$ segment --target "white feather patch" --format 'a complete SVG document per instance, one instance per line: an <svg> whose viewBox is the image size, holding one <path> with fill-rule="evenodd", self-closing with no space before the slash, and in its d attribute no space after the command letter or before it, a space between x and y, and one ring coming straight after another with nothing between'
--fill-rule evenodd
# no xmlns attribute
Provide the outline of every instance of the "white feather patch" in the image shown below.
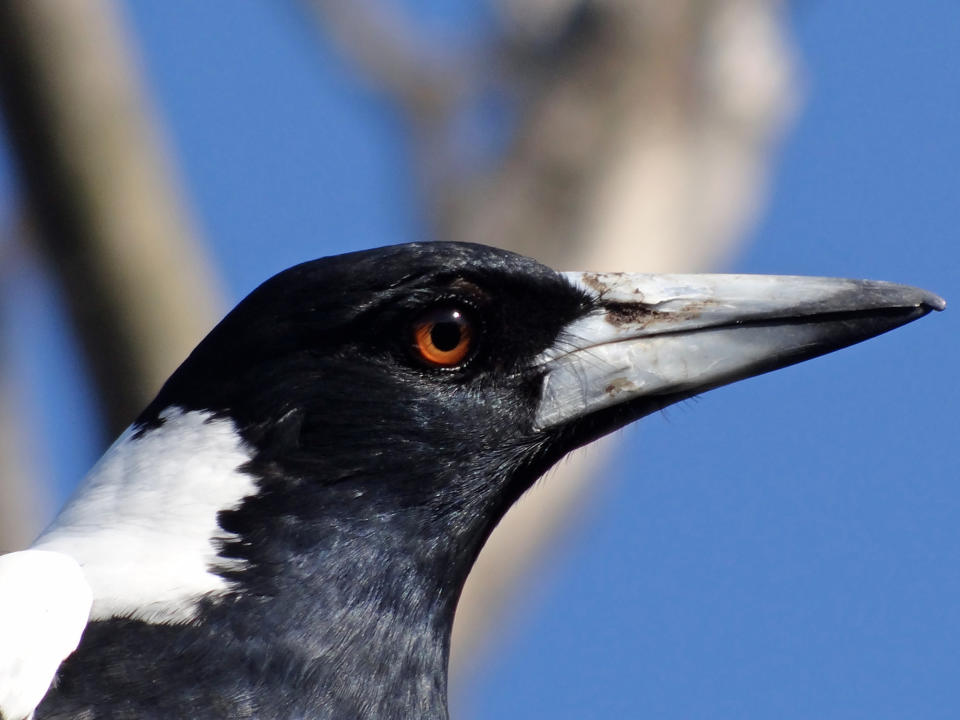
<svg viewBox="0 0 960 720"><path fill-rule="evenodd" d="M230 537L218 527L217 516L220 511L236 508L245 497L256 493L255 480L238 469L252 457L230 420L213 418L211 413L170 408L161 414L163 424L137 437L131 427L120 437L91 471L76 495L32 547L66 553L78 561L93 591L92 619L127 616L151 622L186 622L194 617L199 598L227 591L227 582L210 568L224 563L216 555L216 541Z"/></svg>
<svg viewBox="0 0 960 720"><path fill-rule="evenodd" d="M29 550L0 556L0 717L10 720L22 720L29 718L46 693L61 662L76 649L90 612L92 593L77 562L62 553Z"/></svg>

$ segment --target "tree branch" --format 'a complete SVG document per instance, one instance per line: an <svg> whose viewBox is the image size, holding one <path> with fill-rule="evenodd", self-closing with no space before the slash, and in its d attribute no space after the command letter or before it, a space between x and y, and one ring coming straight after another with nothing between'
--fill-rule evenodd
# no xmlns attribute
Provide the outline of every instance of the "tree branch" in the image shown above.
<svg viewBox="0 0 960 720"><path fill-rule="evenodd" d="M128 424L220 313L215 284L171 176L135 72L138 65L126 44L116 10L109 0L6 0L0 4L0 96L13 152L41 253L58 280L91 373L109 437L115 436Z"/></svg>

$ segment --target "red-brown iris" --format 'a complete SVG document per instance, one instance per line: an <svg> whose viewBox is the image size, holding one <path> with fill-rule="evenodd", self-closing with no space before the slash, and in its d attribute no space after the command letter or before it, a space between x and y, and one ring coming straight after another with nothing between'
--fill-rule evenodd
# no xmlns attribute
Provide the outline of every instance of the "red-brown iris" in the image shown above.
<svg viewBox="0 0 960 720"><path fill-rule="evenodd" d="M414 349L419 358L430 365L445 368L457 367L467 360L473 348L475 336L473 322L464 311L456 307L442 307L429 311L416 320L413 326Z"/></svg>

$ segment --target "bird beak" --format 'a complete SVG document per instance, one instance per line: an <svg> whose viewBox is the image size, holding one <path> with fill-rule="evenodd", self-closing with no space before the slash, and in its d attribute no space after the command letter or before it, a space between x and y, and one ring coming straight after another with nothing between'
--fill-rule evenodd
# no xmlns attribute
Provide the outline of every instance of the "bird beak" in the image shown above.
<svg viewBox="0 0 960 720"><path fill-rule="evenodd" d="M746 275L667 275L563 273L569 281L595 300L595 310L568 325L553 346L541 354L537 362L545 373L540 404L535 417L535 428L543 430L584 418L609 408L621 408L615 425L621 425L684 398L735 381L793 364L870 338L945 307L944 299L921 289L882 282L810 277Z"/></svg>

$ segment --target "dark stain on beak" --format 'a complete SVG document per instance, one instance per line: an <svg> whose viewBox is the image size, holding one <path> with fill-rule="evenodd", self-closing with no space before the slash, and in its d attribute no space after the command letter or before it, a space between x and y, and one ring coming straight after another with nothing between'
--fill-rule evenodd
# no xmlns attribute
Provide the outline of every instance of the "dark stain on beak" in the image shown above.
<svg viewBox="0 0 960 720"><path fill-rule="evenodd" d="M639 328L643 327L649 322L655 319L660 314L643 303L627 303L615 302L602 304L605 314L605 319L611 324L615 326L633 325Z"/></svg>
<svg viewBox="0 0 960 720"><path fill-rule="evenodd" d="M680 324L697 318L719 304L713 300L707 299L690 302L681 309L667 312L656 309L652 305L641 302L602 302L601 306L605 312L605 319L612 325L620 327L629 325L641 330L654 320L668 320Z"/></svg>

